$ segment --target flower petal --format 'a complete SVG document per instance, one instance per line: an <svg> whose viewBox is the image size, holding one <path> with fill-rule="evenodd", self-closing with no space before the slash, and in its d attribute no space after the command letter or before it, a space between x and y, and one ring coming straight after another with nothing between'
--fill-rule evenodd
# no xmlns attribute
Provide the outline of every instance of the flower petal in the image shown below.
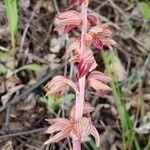
<svg viewBox="0 0 150 150"><path fill-rule="evenodd" d="M68 10L70 11L67 11L60 13L56 16L58 19L66 19L72 17L70 18L75 17L79 17L80 15L77 11L73 10Z"/></svg>
<svg viewBox="0 0 150 150"><path fill-rule="evenodd" d="M92 25L94 26L99 25L99 20L96 14L88 14L87 20L88 18L88 20L91 24Z"/></svg>
<svg viewBox="0 0 150 150"><path fill-rule="evenodd" d="M60 75L56 76L46 85L46 86L48 90L47 94L45 95L56 94L60 92L62 92L62 90L66 90L65 89L68 85L72 87L76 93L77 95L79 92L78 88L74 82Z"/></svg>
<svg viewBox="0 0 150 150"><path fill-rule="evenodd" d="M78 26L76 25L66 25L64 28L64 33L67 33L74 28Z"/></svg>
<svg viewBox="0 0 150 150"><path fill-rule="evenodd" d="M116 45L117 44L114 40L105 38L102 38L101 40L104 46L105 45Z"/></svg>
<svg viewBox="0 0 150 150"><path fill-rule="evenodd" d="M101 90L106 91L104 90L108 91L112 89L111 88L105 84L100 81L93 79L91 79L88 81L88 85L96 90Z"/></svg>
<svg viewBox="0 0 150 150"><path fill-rule="evenodd" d="M62 123L69 124L70 122L71 121L65 118L56 118L54 119L44 119L50 124L52 124L57 122L58 123Z"/></svg>
<svg viewBox="0 0 150 150"><path fill-rule="evenodd" d="M52 125L46 130L46 133L50 134L56 132L57 132L64 129L64 127L66 124L61 123L63 124L57 123L56 123Z"/></svg>
<svg viewBox="0 0 150 150"><path fill-rule="evenodd" d="M96 128L92 125L90 134L95 138L96 143L97 147L100 147L100 137L98 132Z"/></svg>
<svg viewBox="0 0 150 150"><path fill-rule="evenodd" d="M92 51L89 49L85 50L81 55L81 60L78 65L77 68L77 76L80 78L88 72L93 70L91 69L96 69L93 67L96 67L96 63L95 59L93 55L94 55Z"/></svg>
<svg viewBox="0 0 150 150"><path fill-rule="evenodd" d="M92 71L88 77L88 79L91 78L93 78L97 80L101 81L105 83L109 83L111 80L111 78L105 74L99 71Z"/></svg>
<svg viewBox="0 0 150 150"><path fill-rule="evenodd" d="M80 52L80 39L78 39L76 40L70 44L66 50L66 54L64 55L68 56L72 51L75 51L78 55Z"/></svg>
<svg viewBox="0 0 150 150"><path fill-rule="evenodd" d="M95 47L96 48L101 49L103 47L103 43L102 40L97 37L93 37L92 42Z"/></svg>
<svg viewBox="0 0 150 150"><path fill-rule="evenodd" d="M69 134L71 130L71 128L67 128L67 126L65 129L57 133L55 136L51 137L50 138L50 139L45 142L44 145L50 144L55 142L55 143L67 137Z"/></svg>

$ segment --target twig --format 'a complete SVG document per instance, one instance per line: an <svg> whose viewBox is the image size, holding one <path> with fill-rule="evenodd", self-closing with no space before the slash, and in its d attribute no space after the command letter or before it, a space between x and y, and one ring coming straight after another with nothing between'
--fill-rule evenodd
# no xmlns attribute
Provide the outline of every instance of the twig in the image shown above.
<svg viewBox="0 0 150 150"><path fill-rule="evenodd" d="M4 139L4 138L17 137L15 136L27 135L31 134L45 131L47 128L45 127L43 128L35 129L27 131L20 132L8 134L0 136L0 140Z"/></svg>
<svg viewBox="0 0 150 150"><path fill-rule="evenodd" d="M64 66L64 64L61 65L61 66L52 72L53 73L48 74L40 80L35 84L34 84L25 90L24 91L22 94L17 97L16 97L8 103L0 108L0 112L3 112L7 107L15 104L20 101L29 94L36 89L41 85L46 82L46 81L50 79L50 77L54 75L57 71L61 70Z"/></svg>
<svg viewBox="0 0 150 150"><path fill-rule="evenodd" d="M39 4L40 4L42 0L41 0L38 2L37 3L33 11L29 20L23 33L23 36L22 36L20 49L22 50L25 38L29 27L30 26L30 22L31 22L35 15L36 10L39 8Z"/></svg>
<svg viewBox="0 0 150 150"><path fill-rule="evenodd" d="M8 106L7 108L5 120L4 129L5 132L8 133L10 129L10 112L11 106Z"/></svg>

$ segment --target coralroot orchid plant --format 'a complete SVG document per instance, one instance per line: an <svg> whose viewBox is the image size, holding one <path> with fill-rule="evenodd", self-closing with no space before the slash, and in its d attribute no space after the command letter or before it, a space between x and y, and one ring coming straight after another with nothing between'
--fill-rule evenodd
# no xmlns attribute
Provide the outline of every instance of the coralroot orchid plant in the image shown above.
<svg viewBox="0 0 150 150"><path fill-rule="evenodd" d="M98 18L95 14L88 14L87 9L89 1L87 0L68 0L68 4L79 3L81 6L81 11L80 13L74 10L71 10L58 14L57 17L60 21L59 25L54 29L58 31L62 31L65 33L69 32L73 28L77 27L81 28L81 38L77 38L74 42L70 44L66 50L66 58L69 58L69 62L75 64L76 68L76 76L77 80L75 82L70 80L63 76L59 75L53 78L46 86L47 90L47 95L53 95L60 96L63 91L69 86L74 90L76 96L75 105L72 107L69 119L63 118L49 119L45 119L52 125L48 128L47 133L50 134L56 132L58 132L43 144L48 144L59 141L69 136L72 138L73 150L81 150L81 138L87 136L92 135L95 139L97 147L101 146L100 145L100 137L90 118L90 114L94 109L89 103L85 102L84 96L85 92L85 88L93 88L99 95L103 97L106 91L111 90L107 84L112 80L108 76L101 72L95 70L97 65L95 60L93 51L90 48L92 43L96 48L101 49L105 45L113 45L117 43L113 40L108 38L111 34L111 30L109 29L108 24L101 24ZM73 55L70 56L71 51Z"/></svg>

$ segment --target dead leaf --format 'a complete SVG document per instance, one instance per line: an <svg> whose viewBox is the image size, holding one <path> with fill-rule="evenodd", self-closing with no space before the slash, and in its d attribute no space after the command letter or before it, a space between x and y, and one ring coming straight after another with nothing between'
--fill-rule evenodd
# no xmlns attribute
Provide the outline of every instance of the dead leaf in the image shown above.
<svg viewBox="0 0 150 150"><path fill-rule="evenodd" d="M101 146L100 150L110 150L110 148L114 141L115 136L115 132L111 130L113 129L110 128L106 129L106 130L101 136Z"/></svg>
<svg viewBox="0 0 150 150"><path fill-rule="evenodd" d="M30 0L19 0L18 5L19 3L19 5L24 11L28 9L30 5Z"/></svg>
<svg viewBox="0 0 150 150"><path fill-rule="evenodd" d="M12 140L7 141L4 145L4 146L1 147L1 150L14 150L13 147Z"/></svg>
<svg viewBox="0 0 150 150"><path fill-rule="evenodd" d="M63 48L65 45L65 41L64 37L60 36L59 38L52 38L51 41L50 45L51 43L50 50L51 52L55 53L59 53L62 47Z"/></svg>
<svg viewBox="0 0 150 150"><path fill-rule="evenodd" d="M18 105L18 110L20 110L27 111L35 108L36 104L36 100L37 98L34 93L31 93L25 100Z"/></svg>
<svg viewBox="0 0 150 150"><path fill-rule="evenodd" d="M134 129L137 133L142 134L150 134L150 122L148 123L147 123L139 127Z"/></svg>
<svg viewBox="0 0 150 150"><path fill-rule="evenodd" d="M118 81L124 81L122 80L126 79L127 74L123 65L118 57L116 56L113 60L111 64L110 63L110 67L114 76L114 78Z"/></svg>
<svg viewBox="0 0 150 150"><path fill-rule="evenodd" d="M3 106L6 104L11 97L12 95L13 94L24 87L23 85L17 85L19 86L15 86L9 89L6 94L1 97L1 101Z"/></svg>

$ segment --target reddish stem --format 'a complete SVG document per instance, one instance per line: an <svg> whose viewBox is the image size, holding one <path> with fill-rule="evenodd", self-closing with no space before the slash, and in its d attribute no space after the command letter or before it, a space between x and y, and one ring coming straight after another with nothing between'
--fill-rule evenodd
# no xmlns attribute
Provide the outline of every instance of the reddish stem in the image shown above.
<svg viewBox="0 0 150 150"><path fill-rule="evenodd" d="M77 121L82 117L83 111L84 98L85 88L85 83L86 75L85 75L79 79L79 87L80 91L79 95L76 95L75 113L75 120ZM81 52L83 52L86 48L86 44L84 38L84 36L87 32L87 7L83 2L82 6L81 10L82 8L81 16L82 14L82 26L81 41ZM76 141L73 141L73 150L81 150L81 139L80 139Z"/></svg>

